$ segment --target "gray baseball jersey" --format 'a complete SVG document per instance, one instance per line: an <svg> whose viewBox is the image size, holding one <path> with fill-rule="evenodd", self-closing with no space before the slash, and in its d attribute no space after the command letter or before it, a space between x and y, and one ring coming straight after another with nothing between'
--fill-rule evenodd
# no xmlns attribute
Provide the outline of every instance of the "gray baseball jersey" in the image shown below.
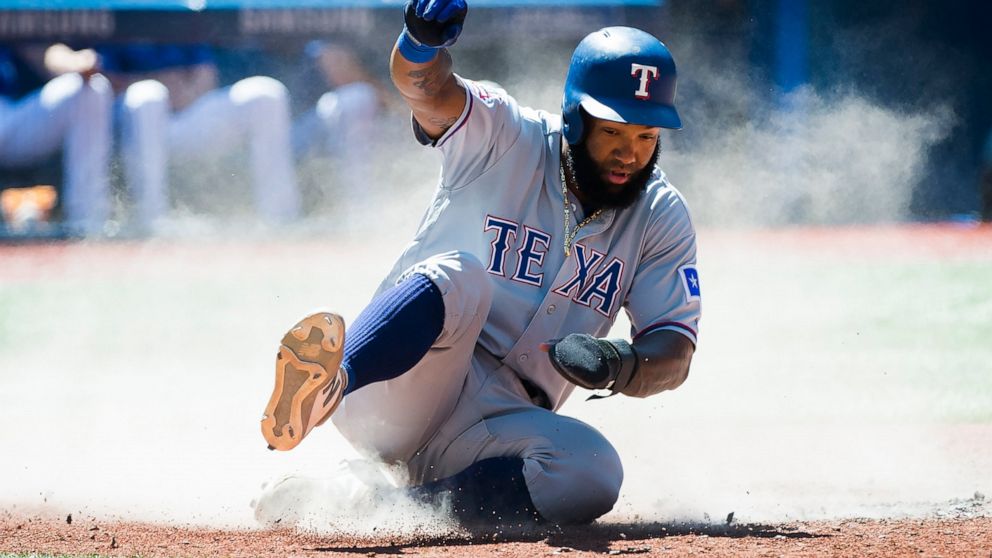
<svg viewBox="0 0 992 558"><path fill-rule="evenodd" d="M696 263L695 232L683 197L667 180L660 169L655 168L645 194L624 210L607 210L577 233L569 257L565 256L562 187L560 175L561 117L521 106L504 91L456 76L467 92L466 106L458 121L440 138L432 143L413 122L418 141L442 150L443 164L438 188L415 236L379 289L394 285L406 270L431 256L456 249L473 255L484 265L493 289L492 305L477 341L482 348L544 391L554 409L559 409L574 387L554 370L539 344L577 331L604 337L622 307L628 314L634 338L664 328L682 333L695 344L700 314L700 289ZM569 202L575 210L580 206L569 192Z"/></svg>

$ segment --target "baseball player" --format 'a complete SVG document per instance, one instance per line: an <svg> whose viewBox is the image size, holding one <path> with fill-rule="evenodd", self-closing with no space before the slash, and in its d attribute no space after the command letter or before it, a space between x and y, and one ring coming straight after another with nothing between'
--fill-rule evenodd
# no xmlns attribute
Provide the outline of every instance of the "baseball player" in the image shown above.
<svg viewBox="0 0 992 558"><path fill-rule="evenodd" d="M275 388L260 426L271 448L288 451L329 418L360 452L407 469L413 494L427 498L450 497L457 519L514 522L535 519L561 524L589 522L609 511L617 500L623 475L620 457L603 435L585 423L556 413L576 386L639 398L676 388L686 379L695 346L700 309L695 233L683 198L656 166L661 129L682 127L674 103L677 71L668 49L652 35L629 27L610 27L590 34L576 47L566 79L561 117L519 106L511 95L454 74L448 49L459 37L467 11L465 0L410 0L405 7L405 26L391 55L391 77L412 111L413 132L418 141L443 153L439 185L415 235L369 305L346 330L342 318L326 311L305 317L285 334L277 356ZM632 323L632 340L604 338L622 307Z"/></svg>

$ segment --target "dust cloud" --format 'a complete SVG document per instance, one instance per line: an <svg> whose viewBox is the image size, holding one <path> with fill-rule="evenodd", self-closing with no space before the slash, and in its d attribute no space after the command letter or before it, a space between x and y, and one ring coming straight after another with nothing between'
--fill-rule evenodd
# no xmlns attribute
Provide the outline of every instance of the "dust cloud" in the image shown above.
<svg viewBox="0 0 992 558"><path fill-rule="evenodd" d="M679 185L693 196L694 215L701 223L722 226L762 226L790 224L839 224L897 222L909 220L913 190L919 185L929 149L946 136L954 120L948 108L937 108L930 112L906 113L874 103L851 92L827 97L807 87L782 99L787 108L778 111L763 107L745 122L703 120L692 123L701 127L691 148L667 152L665 163Z"/></svg>

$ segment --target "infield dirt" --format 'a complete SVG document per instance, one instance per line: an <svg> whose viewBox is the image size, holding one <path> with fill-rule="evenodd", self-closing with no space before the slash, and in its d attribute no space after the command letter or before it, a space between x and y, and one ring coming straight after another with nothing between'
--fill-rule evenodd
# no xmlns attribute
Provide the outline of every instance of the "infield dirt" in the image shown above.
<svg viewBox="0 0 992 558"><path fill-rule="evenodd" d="M29 518L7 515L0 522L0 552L114 556L175 557L344 556L366 556L393 555L462 557L485 556L505 557L633 555L658 556L758 556L797 557L855 556L866 557L992 557L992 517L915 520L847 520L766 525L752 524L711 525L650 523L646 524L599 524L581 528L559 529L518 534L476 532L443 538L425 539L385 536L372 539L321 536L285 530L260 531L200 529L74 518L70 525L65 518Z"/></svg>

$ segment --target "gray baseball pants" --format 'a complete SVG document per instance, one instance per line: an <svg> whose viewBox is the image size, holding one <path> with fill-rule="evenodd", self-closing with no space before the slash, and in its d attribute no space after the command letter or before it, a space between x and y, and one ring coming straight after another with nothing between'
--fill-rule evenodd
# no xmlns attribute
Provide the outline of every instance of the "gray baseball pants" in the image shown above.
<svg viewBox="0 0 992 558"><path fill-rule="evenodd" d="M454 475L474 463L492 457L522 457L523 472L532 501L543 517L551 522L572 523L591 520L609 511L617 500L623 476L622 465L615 449L598 431L577 419L562 416L533 404L516 372L476 344L492 303L492 287L484 267L474 256L461 252L447 252L413 265L403 276L416 272L427 276L439 287L444 301L445 319L443 330L428 353L413 368L396 378L366 386L348 395L331 419L346 438L363 454L391 463L401 463L409 472L411 484L417 485Z"/></svg>

